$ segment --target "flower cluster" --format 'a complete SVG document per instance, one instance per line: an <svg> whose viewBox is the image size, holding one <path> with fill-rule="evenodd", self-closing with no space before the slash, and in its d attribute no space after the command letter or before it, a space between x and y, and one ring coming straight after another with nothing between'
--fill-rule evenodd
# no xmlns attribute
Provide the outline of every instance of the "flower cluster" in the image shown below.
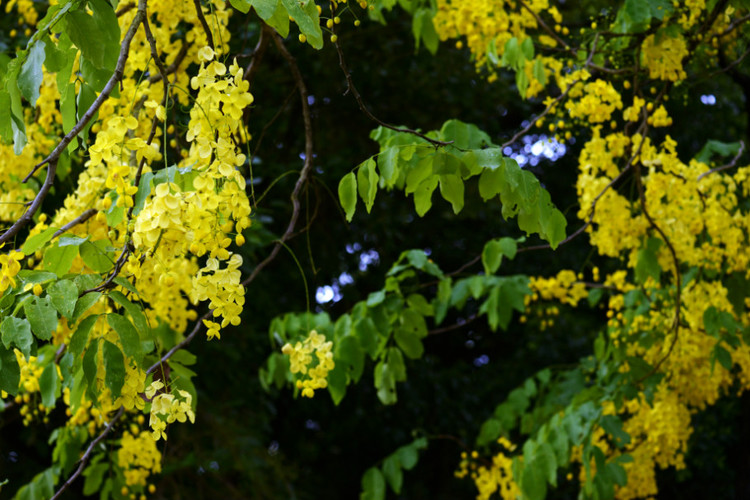
<svg viewBox="0 0 750 500"><path fill-rule="evenodd" d="M674 81L685 79L686 75L682 65L682 61L688 54L687 45L684 39L680 36L672 37L661 34L652 34L645 38L641 47L643 64L649 70L649 74L652 79L656 79Z"/></svg>
<svg viewBox="0 0 750 500"><path fill-rule="evenodd" d="M297 388L302 390L302 396L313 398L315 389L322 389L327 387L327 375L334 367L331 341L325 341L325 336L312 330L307 338L301 342L297 342L293 347L289 342L282 347L282 352L290 357L290 371L294 374L299 373L308 377L297 380ZM311 354L315 353L315 360Z"/></svg>
<svg viewBox="0 0 750 500"><path fill-rule="evenodd" d="M21 252L12 250L7 254L0 254L0 296L9 288L12 288L16 286L16 282L15 278L21 269L20 261L24 259L25 255Z"/></svg>
<svg viewBox="0 0 750 500"><path fill-rule="evenodd" d="M189 392L182 390L176 390L177 395L164 392L157 395L156 392L164 388L163 382L159 381L154 381L148 387L145 392L146 397L150 399L152 398L149 425L152 430L152 439L157 442L160 438L167 439L165 430L167 425L176 421L183 423L189 419L191 423L194 423L195 417L192 407L192 396Z"/></svg>
<svg viewBox="0 0 750 500"><path fill-rule="evenodd" d="M620 94L615 89L611 83L601 79L589 82L584 85L576 85L570 93L571 98L566 105L571 118L582 118L593 124L605 122L609 120L616 109L622 109L623 105Z"/></svg>
<svg viewBox="0 0 750 500"><path fill-rule="evenodd" d="M151 474L157 474L161 472L161 454L158 449L155 441L148 433L140 433L138 427L133 424L131 432L125 431L120 442L120 448L117 452L118 465L123 469L123 473L125 477L125 481L128 486L146 486L146 482Z"/></svg>

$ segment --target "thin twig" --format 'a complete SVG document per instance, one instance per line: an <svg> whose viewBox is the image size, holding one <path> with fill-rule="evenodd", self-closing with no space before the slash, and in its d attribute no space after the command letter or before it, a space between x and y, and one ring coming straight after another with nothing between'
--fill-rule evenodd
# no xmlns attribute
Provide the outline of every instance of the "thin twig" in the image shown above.
<svg viewBox="0 0 750 500"><path fill-rule="evenodd" d="M433 139L415 130L407 128L394 126L384 122L371 113L364 103L361 96L355 86L349 70L346 64L340 42L336 41L334 44L337 50L339 57L339 64L346 78L348 89L353 95L361 110L367 117L381 126L395 131L414 135L423 139L437 147L451 145L453 141L446 142Z"/></svg>
<svg viewBox="0 0 750 500"><path fill-rule="evenodd" d="M559 95L554 101L550 102L543 112L528 122L528 125L519 131L509 140L504 143L501 147L501 149L511 145L528 132L534 125L537 121L543 118L561 101L567 96L573 87L575 85L581 81L577 80L568 85L564 92Z"/></svg>
<svg viewBox="0 0 750 500"><path fill-rule="evenodd" d="M444 333L460 329L468 325L477 319L479 317L476 315L470 315L467 319L460 323L458 323L444 327L433 329L428 331L428 335L435 335Z"/></svg>
<svg viewBox="0 0 750 500"><path fill-rule="evenodd" d="M194 4L197 16L201 24L206 35L208 45L215 51L215 47L213 38L212 33L203 13L203 12L200 0L194 0Z"/></svg>
<svg viewBox="0 0 750 500"><path fill-rule="evenodd" d="M712 169L699 175L696 180L699 181L703 178L711 174L732 168L736 165L738 161L744 152L745 144L741 139L739 149L736 155L729 163Z"/></svg>
<svg viewBox="0 0 750 500"><path fill-rule="evenodd" d="M569 50L572 48L550 28L523 0L519 0L520 5L525 9L533 16L536 21L552 38L564 47Z"/></svg>

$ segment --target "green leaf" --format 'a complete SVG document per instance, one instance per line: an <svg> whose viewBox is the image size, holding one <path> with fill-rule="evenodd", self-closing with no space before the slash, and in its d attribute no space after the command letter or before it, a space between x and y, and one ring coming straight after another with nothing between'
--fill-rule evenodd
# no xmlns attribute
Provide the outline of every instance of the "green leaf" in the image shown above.
<svg viewBox="0 0 750 500"><path fill-rule="evenodd" d="M394 337L397 344L408 358L413 359L418 359L424 354L424 346L418 336L402 328L395 329Z"/></svg>
<svg viewBox="0 0 750 500"><path fill-rule="evenodd" d="M503 171L498 169L484 169L480 175L479 182L478 181L480 195L485 202L491 199L500 193L504 184Z"/></svg>
<svg viewBox="0 0 750 500"><path fill-rule="evenodd" d="M80 246L79 252L81 257L86 265L95 272L104 273L108 272L114 265L113 252L109 249L112 243L108 240L98 240L93 242L85 241Z"/></svg>
<svg viewBox="0 0 750 500"><path fill-rule="evenodd" d="M105 462L106 463L98 463L90 465L83 473L85 478L83 488L83 494L86 496L99 492L104 476L110 468L110 464Z"/></svg>
<svg viewBox="0 0 750 500"><path fill-rule="evenodd" d="M500 421L494 418L490 418L482 424L477 440L477 446L481 447L491 443L498 439L501 435L502 425Z"/></svg>
<svg viewBox="0 0 750 500"><path fill-rule="evenodd" d="M403 483L403 473L401 467L399 455L395 453L385 459L382 466L382 470L384 477L391 488L396 494L400 494Z"/></svg>
<svg viewBox="0 0 750 500"><path fill-rule="evenodd" d="M501 66L514 68L518 67L519 63L519 57L521 57L520 47L518 41L517 37L513 37L507 41L504 47L504 50L501 62Z"/></svg>
<svg viewBox="0 0 750 500"><path fill-rule="evenodd" d="M83 352L87 345L90 332L99 316L97 315L93 315L87 317L82 320L73 334L70 341L68 350L77 360Z"/></svg>
<svg viewBox="0 0 750 500"><path fill-rule="evenodd" d="M464 206L464 184L460 177L456 175L449 174L439 176L440 191L443 198L451 203L454 214L458 214Z"/></svg>
<svg viewBox="0 0 750 500"><path fill-rule="evenodd" d="M712 357L716 360L718 360L721 366L730 372L732 369L733 363L731 355L724 347L717 343L714 347L712 354Z"/></svg>
<svg viewBox="0 0 750 500"><path fill-rule="evenodd" d="M69 245L61 246L59 243L48 248L44 253L42 265L44 270L55 273L59 277L61 277L69 271L73 261L78 254L78 247Z"/></svg>
<svg viewBox="0 0 750 500"><path fill-rule="evenodd" d="M134 325L138 331L141 337L145 337L149 329L148 326L148 322L144 314L140 305L132 302L123 294L117 290L114 290L109 293L109 297L115 302L124 308L131 318Z"/></svg>
<svg viewBox="0 0 750 500"><path fill-rule="evenodd" d="M61 280L56 282L46 290L51 300L52 305L60 312L60 314L70 319L74 312L76 303L78 299L78 289L72 281L68 280Z"/></svg>
<svg viewBox="0 0 750 500"><path fill-rule="evenodd" d="M432 205L432 194L439 183L437 177L429 177L421 182L414 193L414 201L417 214L421 217L425 215Z"/></svg>
<svg viewBox="0 0 750 500"><path fill-rule="evenodd" d="M121 350L114 344L105 340L103 342L103 357L105 369L105 384L110 390L113 398L117 399L120 395L122 387L124 384L126 374L123 356Z"/></svg>
<svg viewBox="0 0 750 500"><path fill-rule="evenodd" d="M371 158L361 164L357 172L357 184L360 197L365 204L367 212L370 213L375 199L378 187L378 176L376 170L376 162Z"/></svg>
<svg viewBox="0 0 750 500"><path fill-rule="evenodd" d="M56 364L53 361L46 366L43 371L39 381L42 403L47 408L54 408L57 394L59 390L60 383L58 377Z"/></svg>
<svg viewBox="0 0 750 500"><path fill-rule="evenodd" d="M51 227L42 232L28 238L21 248L21 252L27 255L31 255L41 248L50 240L51 240L54 234L57 230L57 228Z"/></svg>
<svg viewBox="0 0 750 500"><path fill-rule="evenodd" d="M78 299L75 305L71 320L73 322L77 321L81 316L85 312L98 302L102 295L102 292L89 292Z"/></svg>
<svg viewBox="0 0 750 500"><path fill-rule="evenodd" d="M364 370L364 363L365 353L361 348L357 337L349 335L342 337L336 344L335 355L335 361L337 365L341 363L346 372L351 378L354 383L358 382Z"/></svg>
<svg viewBox="0 0 750 500"><path fill-rule="evenodd" d="M541 58L537 58L534 64L533 69L533 76L542 86L546 86L547 80L546 74L544 70L544 65Z"/></svg>
<svg viewBox="0 0 750 500"><path fill-rule="evenodd" d="M140 366L141 360L141 349L139 335L132 323L128 319L121 315L113 313L107 314L107 321L110 326L118 335L126 356L134 358Z"/></svg>
<svg viewBox="0 0 750 500"><path fill-rule="evenodd" d="M547 492L547 481L545 476L546 470L543 469L543 464L534 461L524 464L523 473L521 477L520 486L522 493L530 500L544 500Z"/></svg>
<svg viewBox="0 0 750 500"><path fill-rule="evenodd" d="M316 4L313 0L306 0L302 3L297 0L281 0L281 2L288 12L289 16L296 22L302 34L306 35L308 42L313 48L320 49L323 47L323 36L320 26L320 22Z"/></svg>
<svg viewBox="0 0 750 500"><path fill-rule="evenodd" d="M387 187L393 187L398 176L399 170L398 165L400 157L399 152L399 147L395 146L391 146L382 150L378 158L377 163L382 179Z"/></svg>
<svg viewBox="0 0 750 500"><path fill-rule="evenodd" d="M418 463L418 450L427 448L427 440L424 438L419 438L407 445L401 447L395 452L398 454L401 467L405 470L410 470Z"/></svg>
<svg viewBox="0 0 750 500"><path fill-rule="evenodd" d="M348 382L348 377L345 368L337 363L334 367L334 369L329 372L327 378L327 388L335 405L338 405L343 399L346 393L346 389Z"/></svg>
<svg viewBox="0 0 750 500"><path fill-rule="evenodd" d="M39 97L39 89L43 79L43 64L46 56L45 51L45 43L41 40L31 45L29 51L18 78L18 87L22 94L29 102L32 108L36 106L37 101Z"/></svg>
<svg viewBox="0 0 750 500"><path fill-rule="evenodd" d="M15 353L11 350L7 349L0 345L0 390L4 390L11 395L15 396L17 394L20 381L20 368Z"/></svg>
<svg viewBox="0 0 750 500"><path fill-rule="evenodd" d="M118 21L111 4L105 0L89 0L88 5L91 9L92 15L87 14L84 9L69 11L66 17L66 32L74 44L80 49L83 56L97 67L107 70L111 73L115 68L120 48L120 30Z"/></svg>
<svg viewBox="0 0 750 500"><path fill-rule="evenodd" d="M355 211L356 205L357 183L355 173L351 172L344 176L341 180L338 187L338 194L341 205L345 212L347 222L351 222Z"/></svg>
<svg viewBox="0 0 750 500"><path fill-rule="evenodd" d="M505 237L503 238L490 240L485 246L482 253L482 261L485 272L488 275L494 274L501 265L503 256L513 259L517 251L517 244L515 240L511 238Z"/></svg>
<svg viewBox="0 0 750 500"><path fill-rule="evenodd" d="M620 418L614 415L605 415L600 420L600 425L609 435L613 437L614 442L617 447L621 448L630 443L631 439L629 434L622 429L622 422Z"/></svg>
<svg viewBox="0 0 750 500"><path fill-rule="evenodd" d="M433 164L435 157L434 153L419 159L415 164L411 166L406 176L405 194L410 194L414 193L422 182L433 174Z"/></svg>
<svg viewBox="0 0 750 500"><path fill-rule="evenodd" d="M385 500L385 481L383 475L379 469L374 467L372 467L366 471L361 481L362 491L360 495L360 500Z"/></svg>
<svg viewBox="0 0 750 500"><path fill-rule="evenodd" d="M284 6L280 1L277 1L273 14L269 17L263 17L263 20L276 30L282 37L286 37L289 34L290 26L289 14ZM264 14L268 13L264 8ZM308 43L312 44L308 37Z"/></svg>
<svg viewBox="0 0 750 500"><path fill-rule="evenodd" d="M56 330L58 322L57 313L50 302L50 297L34 297L32 301L24 304L24 312L31 326L33 333L41 340L49 340L52 336L52 332Z"/></svg>
<svg viewBox="0 0 750 500"><path fill-rule="evenodd" d="M434 14L431 9L423 8L419 8L413 15L413 30L416 48L418 49L420 39L423 41L425 46L431 54L435 54L439 44L439 38L434 26L433 21Z"/></svg>
<svg viewBox="0 0 750 500"><path fill-rule="evenodd" d="M637 263L635 269L635 274L636 280L639 284L643 284L649 276L658 282L661 275L661 268L658 262L658 251L662 245L662 241L658 238L652 237L647 240L645 247L640 249L637 254Z"/></svg>
<svg viewBox="0 0 750 500"><path fill-rule="evenodd" d="M25 319L10 316L5 318L0 326L0 333L3 343L6 348L10 349L12 344L16 347L28 358L33 340L30 323Z"/></svg>
<svg viewBox="0 0 750 500"><path fill-rule="evenodd" d="M353 326L354 332L358 338L361 347L373 360L378 355L378 331L371 317L365 317L355 321Z"/></svg>
<svg viewBox="0 0 750 500"><path fill-rule="evenodd" d="M97 390L98 390L96 382L97 370L97 356L101 342L101 339L94 339L89 345L83 357L82 367L88 385L88 389L87 393L92 399L96 400L98 395Z"/></svg>
<svg viewBox="0 0 750 500"><path fill-rule="evenodd" d="M236 9L245 14L249 12L250 7L252 6L250 0L230 0L230 4Z"/></svg>

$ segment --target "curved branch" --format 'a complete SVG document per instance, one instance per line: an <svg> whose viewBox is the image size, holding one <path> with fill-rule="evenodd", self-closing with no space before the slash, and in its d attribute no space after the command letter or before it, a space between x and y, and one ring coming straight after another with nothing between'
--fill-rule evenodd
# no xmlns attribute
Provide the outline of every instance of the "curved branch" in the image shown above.
<svg viewBox="0 0 750 500"><path fill-rule="evenodd" d="M292 215L285 231L275 244L270 254L258 264L249 277L242 281L242 286L248 286L257 276L278 254L283 244L293 236L295 227L298 221L301 209L299 196L308 179L312 167L314 151L312 117L308 101L308 92L302 75L295 59L285 46L280 36L274 33L273 40L276 46L289 65L299 93L302 109L305 132L305 143L304 164L290 197L293 207Z"/></svg>
<svg viewBox="0 0 750 500"><path fill-rule="evenodd" d="M371 113L364 103L361 96L355 86L349 70L345 61L343 52L340 44L337 40L334 44L339 56L339 64L346 78L348 89L354 97L362 112L369 118L381 126L395 131L414 135L427 141L437 147L442 146L446 146L453 143L453 141L446 142L433 139L413 129L397 127L382 121Z"/></svg>

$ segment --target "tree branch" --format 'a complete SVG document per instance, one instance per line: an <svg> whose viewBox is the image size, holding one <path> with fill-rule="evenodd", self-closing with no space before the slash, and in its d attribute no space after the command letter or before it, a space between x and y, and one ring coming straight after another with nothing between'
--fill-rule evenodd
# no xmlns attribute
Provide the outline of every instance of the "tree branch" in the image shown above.
<svg viewBox="0 0 750 500"><path fill-rule="evenodd" d="M727 164L717 167L710 170L701 174L697 177L697 181L699 181L703 178L711 174L732 168L736 165L739 159L740 159L744 152L745 145L744 141L740 141L740 146L738 151L734 158Z"/></svg>
<svg viewBox="0 0 750 500"><path fill-rule="evenodd" d="M304 164L290 197L293 209L288 225L284 233L275 244L270 254L258 264L251 274L242 282L242 286L248 286L267 265L276 257L284 243L293 236L294 230L298 220L301 209L299 196L306 183L312 168L314 152L312 118L308 100L308 92L303 78L295 59L285 46L280 36L274 33L273 40L278 49L289 65L299 93L302 109L305 132L305 152Z"/></svg>
<svg viewBox="0 0 750 500"><path fill-rule="evenodd" d="M437 147L442 146L446 146L453 143L453 141L446 142L433 139L413 129L397 127L384 122L371 113L364 103L361 96L355 86L349 70L345 61L343 52L339 41L333 43L337 50L339 57L339 64L346 78L348 89L353 95L361 110L366 116L383 127L399 132L411 134L421 138L427 141Z"/></svg>
<svg viewBox="0 0 750 500"><path fill-rule="evenodd" d="M212 33L209 26L203 13L202 6L200 0L194 0L194 4L197 16L202 26L206 36L208 45L215 51L215 47L213 38Z"/></svg>

